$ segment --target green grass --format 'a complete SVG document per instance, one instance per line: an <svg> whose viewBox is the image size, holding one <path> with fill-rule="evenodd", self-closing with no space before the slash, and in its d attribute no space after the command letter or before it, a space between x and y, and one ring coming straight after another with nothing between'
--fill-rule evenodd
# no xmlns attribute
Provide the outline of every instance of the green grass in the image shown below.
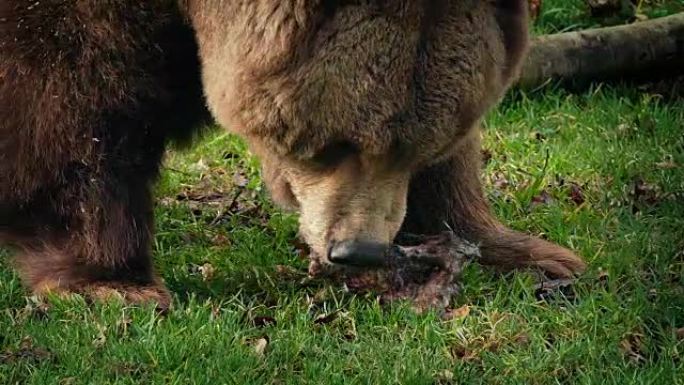
<svg viewBox="0 0 684 385"><path fill-rule="evenodd" d="M576 250L589 261L589 271L574 285L572 294L539 299L534 290L535 276L522 272L499 277L475 264L467 267L463 281L464 291L456 298L457 306L470 306L469 316L444 322L436 314L416 315L400 303L383 309L370 298L353 296L330 286L301 284L301 272L307 264L295 251L296 218L279 212L269 203L258 177L258 164L235 137L216 131L188 152L171 152L158 190L156 264L174 294L174 311L161 318L150 309L130 308L115 304L91 305L79 300L55 302L47 314L28 297L8 263L0 264L0 384L267 384L348 383L371 384L684 384L684 341L675 334L684 322L684 100L663 98L651 91L623 86L597 86L578 95L552 88L529 94L514 92L486 119L485 146L492 155L486 169L487 191L499 216L514 228L542 235ZM588 19L580 13L551 13L556 8L578 9L579 1L546 1L547 14L539 21L562 29ZM243 182L248 182L238 200L240 214L221 214ZM202 204L176 198L180 193L194 198L211 193L215 196ZM332 323L316 323L317 316L340 312ZM269 339L263 355L255 352L255 340ZM585 203L573 202L570 191L575 183ZM530 204L544 191L550 197L541 204ZM256 326L261 321L274 319L276 324Z"/></svg>

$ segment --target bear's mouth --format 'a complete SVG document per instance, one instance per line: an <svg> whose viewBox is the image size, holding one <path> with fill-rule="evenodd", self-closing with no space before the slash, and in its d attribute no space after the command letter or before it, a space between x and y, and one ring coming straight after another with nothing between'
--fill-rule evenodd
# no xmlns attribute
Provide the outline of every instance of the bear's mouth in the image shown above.
<svg viewBox="0 0 684 385"><path fill-rule="evenodd" d="M344 284L350 291L358 293L376 292L382 301L409 300L416 311L421 312L432 308L442 310L449 306L452 297L458 293L459 286L458 279L465 263L480 256L478 247L458 237L450 231L434 236L414 236L410 246L393 245L380 257L374 255L366 260L367 264L358 263L350 264L331 263L327 258L322 258L320 254L312 253L310 257L309 275L315 278L323 278ZM361 259L355 262L365 262Z"/></svg>

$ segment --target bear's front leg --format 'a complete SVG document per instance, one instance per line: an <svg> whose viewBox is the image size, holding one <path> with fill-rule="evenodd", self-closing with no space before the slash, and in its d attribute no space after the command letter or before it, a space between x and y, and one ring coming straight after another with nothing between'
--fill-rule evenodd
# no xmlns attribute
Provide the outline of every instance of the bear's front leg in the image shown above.
<svg viewBox="0 0 684 385"><path fill-rule="evenodd" d="M475 132L461 143L450 159L428 168L412 178L408 199L407 214L401 232L419 234L435 234L450 228L459 235L480 246L481 252L480 263L503 270L509 270L519 268L535 268L553 277L560 278L572 277L585 269L585 262L570 250L542 239L508 229L493 217L481 186L480 175L481 161L479 132Z"/></svg>
<svg viewBox="0 0 684 385"><path fill-rule="evenodd" d="M34 202L22 213L15 213L12 231L4 235L20 250L14 260L25 283L37 295L53 294L64 295L72 293L81 294L92 300L110 300L116 298L132 304L155 304L159 310L165 311L170 306L171 296L153 270L150 255L150 242L152 230L152 205L148 177L131 172L125 179L110 179L102 174L85 174L92 183L85 183L81 180L72 180L68 187L55 188L47 193L48 206ZM19 221L26 221L25 227Z"/></svg>

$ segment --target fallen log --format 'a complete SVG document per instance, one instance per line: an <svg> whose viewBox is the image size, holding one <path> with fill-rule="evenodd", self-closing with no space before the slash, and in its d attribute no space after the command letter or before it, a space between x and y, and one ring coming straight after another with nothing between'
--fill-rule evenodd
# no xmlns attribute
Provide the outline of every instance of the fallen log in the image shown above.
<svg viewBox="0 0 684 385"><path fill-rule="evenodd" d="M595 29L541 36L533 39L529 55L517 85L523 88L537 87L550 80L555 81L581 83L597 80L609 80L629 78L657 78L668 74L675 75L684 73L684 13L674 15L628 25Z"/></svg>

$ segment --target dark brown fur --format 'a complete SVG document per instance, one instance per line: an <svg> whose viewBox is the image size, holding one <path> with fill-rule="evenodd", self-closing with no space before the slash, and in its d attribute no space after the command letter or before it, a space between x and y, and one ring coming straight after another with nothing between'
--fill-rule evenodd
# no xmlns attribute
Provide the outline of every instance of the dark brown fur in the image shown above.
<svg viewBox="0 0 684 385"><path fill-rule="evenodd" d="M90 291L102 294L104 287L151 286L164 306L168 301L167 294L154 275L149 256L152 221L151 184L156 177L165 145L171 139L183 140L192 135L192 129L206 114L201 92L196 45L193 34L174 3L169 1L104 0L100 1L56 0L39 1L7 0L0 3L0 238L17 249L16 263L25 282L36 291Z"/></svg>

